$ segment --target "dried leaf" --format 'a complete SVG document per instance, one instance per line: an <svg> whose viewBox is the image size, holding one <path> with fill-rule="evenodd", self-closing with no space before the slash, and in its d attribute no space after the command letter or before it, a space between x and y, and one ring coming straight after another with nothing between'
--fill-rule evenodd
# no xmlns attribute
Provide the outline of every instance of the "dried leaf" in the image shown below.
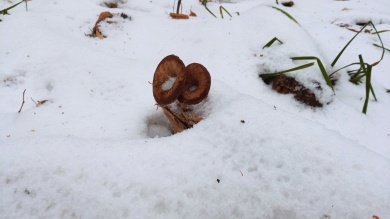
<svg viewBox="0 0 390 219"><path fill-rule="evenodd" d="M191 10L190 11L189 17L190 16L196 17L198 15L196 13Z"/></svg>
<svg viewBox="0 0 390 219"><path fill-rule="evenodd" d="M104 35L103 35L98 26L95 26L93 30L93 31L92 35L99 38L99 39L103 39L107 37Z"/></svg>
<svg viewBox="0 0 390 219"><path fill-rule="evenodd" d="M105 2L104 4L109 8L118 8L118 4L114 2Z"/></svg>
<svg viewBox="0 0 390 219"><path fill-rule="evenodd" d="M44 104L49 100L45 99L43 100L38 100L36 105L39 106Z"/></svg>
<svg viewBox="0 0 390 219"><path fill-rule="evenodd" d="M172 13L170 13L171 18L176 19L189 19L189 16L184 14Z"/></svg>
<svg viewBox="0 0 390 219"><path fill-rule="evenodd" d="M95 26L99 24L99 23L107 18L112 18L113 16L113 14L107 11L105 12L101 12L95 24Z"/></svg>

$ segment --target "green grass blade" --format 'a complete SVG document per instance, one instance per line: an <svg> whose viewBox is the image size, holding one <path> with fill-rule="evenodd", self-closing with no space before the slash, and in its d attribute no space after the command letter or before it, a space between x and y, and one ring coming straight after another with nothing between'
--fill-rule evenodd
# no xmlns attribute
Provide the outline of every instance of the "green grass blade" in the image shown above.
<svg viewBox="0 0 390 219"><path fill-rule="evenodd" d="M371 24L377 34L378 37L381 45L382 51L381 57L380 60L379 60L376 62L370 65L375 66L378 64L383 60L385 52L385 48L382 40L379 33L378 32L374 24L370 21L369 23Z"/></svg>
<svg viewBox="0 0 390 219"><path fill-rule="evenodd" d="M370 34L378 34L388 32L390 32L390 30L380 30L382 31L377 31Z"/></svg>
<svg viewBox="0 0 390 219"><path fill-rule="evenodd" d="M366 97L363 108L362 112L365 114L367 113L368 102L369 100L369 96L371 84L371 75L372 67L373 66L369 65L367 67L366 85Z"/></svg>
<svg viewBox="0 0 390 219"><path fill-rule="evenodd" d="M220 9L220 13L223 20L224 16L223 18L223 11L225 11L231 18L232 16L226 9L226 8L221 5L219 8Z"/></svg>
<svg viewBox="0 0 390 219"><path fill-rule="evenodd" d="M301 70L309 67L314 65L314 62L310 63L309 63L299 66L289 69L273 73L265 73L259 74L259 78L260 77L264 80L266 80L277 76L286 73Z"/></svg>
<svg viewBox="0 0 390 219"><path fill-rule="evenodd" d="M336 73L344 69L354 65L360 65L360 63L351 63L351 64L344 66L336 70L329 75L331 77Z"/></svg>
<svg viewBox="0 0 390 219"><path fill-rule="evenodd" d="M343 48L338 54L331 64L332 67L334 67L334 66L337 62L338 60L346 49L351 43L363 30L363 29L369 25L369 23L368 23L362 27L360 31L357 32L354 36Z"/></svg>
<svg viewBox="0 0 390 219"><path fill-rule="evenodd" d="M210 10L209 9L207 6L207 0L203 0L203 2L202 3L207 11L216 18L218 17Z"/></svg>
<svg viewBox="0 0 390 219"><path fill-rule="evenodd" d="M370 25L374 28L375 32L377 35L381 44L382 52L380 59L372 64L370 65L374 66L378 64L382 61L384 57L385 49L384 45L379 33L376 28L372 21L369 21L367 24L362 27L360 31L357 32L354 36L343 48L338 54L334 60L333 61L331 65L333 68L343 53L346 49L357 36L369 25Z"/></svg>
<svg viewBox="0 0 390 219"><path fill-rule="evenodd" d="M362 55L359 55L359 61L361 65L361 67L366 76L366 91L365 100L362 111L365 115L367 112L368 104L370 91L371 85L371 76L372 66L368 64L365 63L363 59Z"/></svg>
<svg viewBox="0 0 390 219"><path fill-rule="evenodd" d="M8 10L9 10L17 6L27 0L23 0L7 8L1 10L0 13L0 14L5 15L9 15Z"/></svg>
<svg viewBox="0 0 390 219"><path fill-rule="evenodd" d="M380 47L378 48L384 49L389 52L390 52L390 49L383 47L377 44L373 43L373 46Z"/></svg>
<svg viewBox="0 0 390 219"><path fill-rule="evenodd" d="M370 86L370 90L373 96L375 101L377 101L376 95L372 86L372 83Z"/></svg>
<svg viewBox="0 0 390 219"><path fill-rule="evenodd" d="M292 60L316 60L321 72L324 79L329 87L334 91L334 89L332 81L323 64L319 58L312 56L303 56L301 57L292 57Z"/></svg>
<svg viewBox="0 0 390 219"><path fill-rule="evenodd" d="M283 42L276 37L275 37L271 39L268 43L263 46L263 49L269 47L273 45L273 43L277 41L278 42L281 44L283 44Z"/></svg>
<svg viewBox="0 0 390 219"><path fill-rule="evenodd" d="M296 19L288 13L285 11L277 7L273 6L271 6L272 8L279 11L285 15L290 19L299 25L300 25Z"/></svg>

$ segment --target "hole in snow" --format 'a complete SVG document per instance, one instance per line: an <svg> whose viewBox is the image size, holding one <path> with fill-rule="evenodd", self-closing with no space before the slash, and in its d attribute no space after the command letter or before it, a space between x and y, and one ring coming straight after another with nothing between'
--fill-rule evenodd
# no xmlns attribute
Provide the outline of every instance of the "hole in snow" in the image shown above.
<svg viewBox="0 0 390 219"><path fill-rule="evenodd" d="M163 113L159 110L159 111L147 117L146 121L147 125L146 130L146 135L151 138L162 137L166 137L172 135L168 119L165 117Z"/></svg>

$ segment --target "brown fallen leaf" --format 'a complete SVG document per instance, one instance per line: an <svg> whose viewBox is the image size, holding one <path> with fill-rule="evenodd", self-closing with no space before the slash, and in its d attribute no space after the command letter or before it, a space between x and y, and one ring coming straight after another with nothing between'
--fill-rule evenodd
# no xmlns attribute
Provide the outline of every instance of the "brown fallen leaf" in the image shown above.
<svg viewBox="0 0 390 219"><path fill-rule="evenodd" d="M171 18L176 19L189 19L189 16L185 14L171 13L170 14Z"/></svg>
<svg viewBox="0 0 390 219"><path fill-rule="evenodd" d="M100 31L100 30L98 25L94 27L92 31L92 34L90 36L94 37L98 37L99 39L103 39L107 37L101 33L103 32Z"/></svg>
<svg viewBox="0 0 390 219"><path fill-rule="evenodd" d="M31 100L35 103L36 107L38 107L46 103L48 100L46 99L35 101L32 97Z"/></svg>
<svg viewBox="0 0 390 219"><path fill-rule="evenodd" d="M87 34L87 36L94 37L98 37L96 38L103 39L107 37L101 32L101 30L99 28L99 23L108 18L112 18L113 16L113 14L107 11L103 12L101 12L90 34ZM112 21L108 21L108 23L112 23Z"/></svg>
<svg viewBox="0 0 390 219"><path fill-rule="evenodd" d="M99 23L107 18L112 18L113 16L113 14L107 11L103 12L101 12L95 24L95 26L99 24Z"/></svg>
<svg viewBox="0 0 390 219"><path fill-rule="evenodd" d="M114 2L105 2L104 5L105 3L106 7L111 8L118 8L118 4Z"/></svg>
<svg viewBox="0 0 390 219"><path fill-rule="evenodd" d="M191 10L190 11L189 17L190 16L196 17L198 15L196 13Z"/></svg>
<svg viewBox="0 0 390 219"><path fill-rule="evenodd" d="M36 105L39 106L44 104L49 100L43 99L45 100L38 100Z"/></svg>

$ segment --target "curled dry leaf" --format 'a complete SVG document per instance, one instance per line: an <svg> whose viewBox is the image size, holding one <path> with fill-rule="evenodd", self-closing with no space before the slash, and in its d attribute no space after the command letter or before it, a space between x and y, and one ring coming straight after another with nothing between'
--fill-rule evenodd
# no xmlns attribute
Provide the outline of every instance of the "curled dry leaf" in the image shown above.
<svg viewBox="0 0 390 219"><path fill-rule="evenodd" d="M189 16L197 17L196 16L198 15L196 13L191 10L190 11L190 15Z"/></svg>
<svg viewBox="0 0 390 219"><path fill-rule="evenodd" d="M31 100L35 103L36 107L38 107L46 103L47 102L49 101L46 99L35 101L32 97Z"/></svg>
<svg viewBox="0 0 390 219"><path fill-rule="evenodd" d="M39 106L44 104L49 100L43 99L45 100L38 100L36 105Z"/></svg>
<svg viewBox="0 0 390 219"><path fill-rule="evenodd" d="M111 8L118 8L118 4L114 2L105 2L104 5L105 3L106 7Z"/></svg>
<svg viewBox="0 0 390 219"><path fill-rule="evenodd" d="M87 34L89 35L87 36L96 37L100 39L104 39L106 37L101 31L99 28L99 23L108 18L112 18L113 16L113 14L107 11L100 13L100 14L92 30L92 32L91 34Z"/></svg>
<svg viewBox="0 0 390 219"><path fill-rule="evenodd" d="M102 39L106 38L106 36L102 34L99 28L99 26L95 26L93 29L91 36L96 37L100 38L98 39Z"/></svg>
<svg viewBox="0 0 390 219"><path fill-rule="evenodd" d="M189 16L185 14L171 13L170 14L171 18L176 19L189 19Z"/></svg>
<svg viewBox="0 0 390 219"><path fill-rule="evenodd" d="M99 23L107 18L112 18L113 16L113 14L107 11L103 12L101 12L95 24L95 26L99 24Z"/></svg>

